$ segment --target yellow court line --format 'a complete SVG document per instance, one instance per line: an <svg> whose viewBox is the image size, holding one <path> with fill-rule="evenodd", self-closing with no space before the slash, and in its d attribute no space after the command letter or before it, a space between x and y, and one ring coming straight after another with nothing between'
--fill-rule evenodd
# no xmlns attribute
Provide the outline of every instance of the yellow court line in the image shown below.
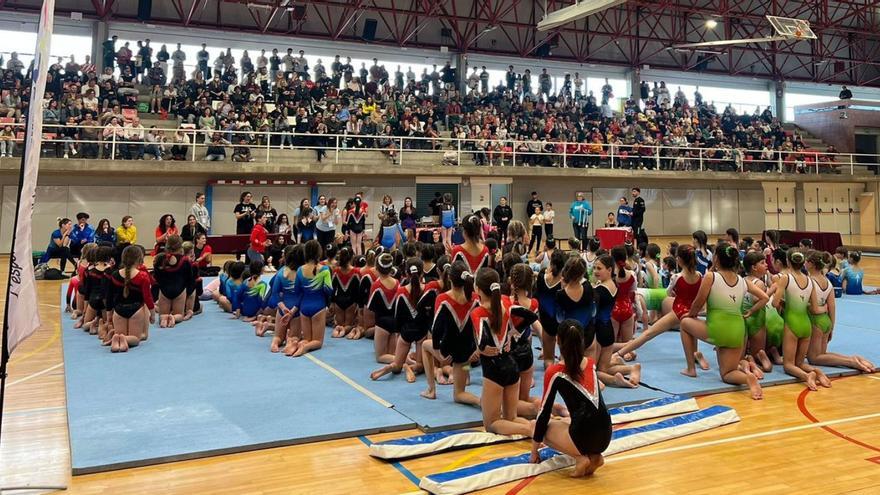
<svg viewBox="0 0 880 495"><path fill-rule="evenodd" d="M9 361L11 363L19 363L24 361L35 355L40 353L48 348L55 343L58 339L60 335L61 329L60 324L55 330L51 337L44 343L34 350L30 352L19 357L14 358Z"/></svg>
<svg viewBox="0 0 880 495"><path fill-rule="evenodd" d="M12 386L29 380L43 375L60 367L65 364L62 362L43 370L24 377L8 384L7 387L11 387Z"/></svg>
<svg viewBox="0 0 880 495"><path fill-rule="evenodd" d="M488 445L477 449L472 450L463 456L446 466L442 468L439 472L444 472L453 470L463 465L468 461L473 458L480 455L490 449Z"/></svg>
<svg viewBox="0 0 880 495"><path fill-rule="evenodd" d="M665 454L711 446L737 442L809 429L876 418L880 417L880 413L874 413L866 415L856 416L834 420L826 421L767 431L721 439L674 447L644 452L635 453L621 456L611 456L606 459L606 462L615 462L619 461Z"/></svg>
<svg viewBox="0 0 880 495"><path fill-rule="evenodd" d="M344 382L363 394L387 408L393 407L393 405L362 386L358 384L348 377L328 364L315 357L310 353L304 355L313 362L331 373Z"/></svg>

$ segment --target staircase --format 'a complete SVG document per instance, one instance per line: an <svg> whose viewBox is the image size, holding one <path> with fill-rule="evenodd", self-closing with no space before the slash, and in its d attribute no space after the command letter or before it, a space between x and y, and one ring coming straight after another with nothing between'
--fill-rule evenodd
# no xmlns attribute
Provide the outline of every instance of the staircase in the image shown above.
<svg viewBox="0 0 880 495"><path fill-rule="evenodd" d="M787 133L793 134L795 133L801 136L802 140L807 147L813 150L823 151L828 148L828 143L813 135L808 131L791 122L785 122L782 129ZM873 171L870 167L863 165L855 164L853 167L853 175L858 176L875 176ZM848 164L842 165L840 173L845 175L850 173L848 169Z"/></svg>

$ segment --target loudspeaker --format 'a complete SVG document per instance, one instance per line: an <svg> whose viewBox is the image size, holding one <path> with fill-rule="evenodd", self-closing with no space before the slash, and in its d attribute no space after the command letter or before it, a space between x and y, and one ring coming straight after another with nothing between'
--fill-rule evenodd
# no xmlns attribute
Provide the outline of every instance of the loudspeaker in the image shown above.
<svg viewBox="0 0 880 495"><path fill-rule="evenodd" d="M377 26L377 20L371 18L367 18L364 23L362 37L363 40L368 41L373 41L375 38Z"/></svg>
<svg viewBox="0 0 880 495"><path fill-rule="evenodd" d="M303 5L295 5L290 13L293 20L300 21L304 20L306 15L306 7Z"/></svg>
<svg viewBox="0 0 880 495"><path fill-rule="evenodd" d="M538 47L535 51L536 57L549 57L551 53L551 47L549 43L544 43Z"/></svg>
<svg viewBox="0 0 880 495"><path fill-rule="evenodd" d="M137 19L143 22L147 22L151 20L152 0L138 0L138 6Z"/></svg>

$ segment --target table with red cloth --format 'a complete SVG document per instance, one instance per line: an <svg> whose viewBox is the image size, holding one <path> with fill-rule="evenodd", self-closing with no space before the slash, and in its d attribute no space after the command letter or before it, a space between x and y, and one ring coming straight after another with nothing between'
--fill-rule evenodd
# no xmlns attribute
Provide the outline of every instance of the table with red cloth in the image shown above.
<svg viewBox="0 0 880 495"><path fill-rule="evenodd" d="M207 235L207 244L211 247L213 254L239 254L247 251L250 240L250 235L241 234L243 235ZM273 241L283 234L269 234L268 238ZM290 235L284 234L285 238L289 239Z"/></svg>
<svg viewBox="0 0 880 495"><path fill-rule="evenodd" d="M627 227L612 227L610 228L600 228L596 229L596 235L599 239L601 248L608 250L618 245L621 245L633 241L633 233L631 228ZM586 250L586 245L582 247Z"/></svg>
<svg viewBox="0 0 880 495"><path fill-rule="evenodd" d="M819 232L801 231L779 230L779 240L780 244L785 244L791 247L796 247L802 239L811 239L813 244L813 249L833 253L835 249L843 245L841 236L839 232ZM764 233L766 237L766 230Z"/></svg>

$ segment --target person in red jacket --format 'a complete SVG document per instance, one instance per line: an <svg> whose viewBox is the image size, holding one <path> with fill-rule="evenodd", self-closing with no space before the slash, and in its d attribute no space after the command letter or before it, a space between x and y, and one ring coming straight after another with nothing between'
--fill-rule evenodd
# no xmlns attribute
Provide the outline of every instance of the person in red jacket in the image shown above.
<svg viewBox="0 0 880 495"><path fill-rule="evenodd" d="M255 211L255 219L256 223L250 234L250 243L247 252L247 258L249 262L256 260L264 261L263 254L266 247L272 243L268 238L268 232L265 227L266 218L261 211Z"/></svg>

